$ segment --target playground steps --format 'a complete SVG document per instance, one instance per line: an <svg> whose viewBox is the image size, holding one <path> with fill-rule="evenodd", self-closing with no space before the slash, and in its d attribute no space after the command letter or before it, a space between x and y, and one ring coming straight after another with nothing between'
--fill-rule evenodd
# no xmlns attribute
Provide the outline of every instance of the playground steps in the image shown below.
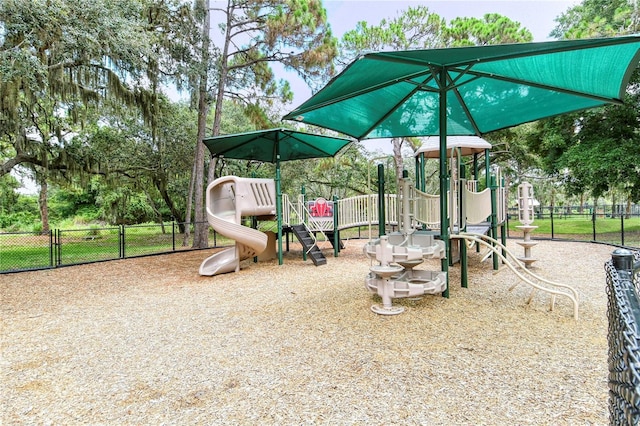
<svg viewBox="0 0 640 426"><path fill-rule="evenodd" d="M308 230L304 224L290 226L294 234L300 242L304 250L311 259L313 263L317 266L323 265L327 263L326 257L315 243L315 240L311 236Z"/></svg>
<svg viewBox="0 0 640 426"><path fill-rule="evenodd" d="M333 248L334 247L335 249L334 238L334 231L325 231L325 233L330 242ZM345 248L344 243L342 240L339 240L339 249L341 250Z"/></svg>

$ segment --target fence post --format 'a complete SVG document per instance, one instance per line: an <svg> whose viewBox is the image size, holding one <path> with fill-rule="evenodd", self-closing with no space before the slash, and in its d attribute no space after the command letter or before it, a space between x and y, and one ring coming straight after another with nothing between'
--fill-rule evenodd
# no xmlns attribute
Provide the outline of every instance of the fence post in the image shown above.
<svg viewBox="0 0 640 426"><path fill-rule="evenodd" d="M56 253L55 258L56 256L55 262L55 266L57 266L61 265L61 244L62 246L61 239L61 231L60 229L56 229L55 244L56 246L55 251Z"/></svg>
<svg viewBox="0 0 640 426"><path fill-rule="evenodd" d="M553 241L554 237L554 211L555 207L553 206L552 206L550 214L551 226L551 238Z"/></svg>
<svg viewBox="0 0 640 426"><path fill-rule="evenodd" d="M58 253L59 247L59 234L60 230L58 229L54 229L53 231L52 252L52 265L53 267L57 267L59 263L59 251Z"/></svg>
<svg viewBox="0 0 640 426"><path fill-rule="evenodd" d="M55 230L49 230L49 248L50 262L49 266L52 267L54 266L54 237L53 237Z"/></svg>
<svg viewBox="0 0 640 426"><path fill-rule="evenodd" d="M596 239L596 209L594 206L594 210L592 214L592 232L593 240L595 243Z"/></svg>
<svg viewBox="0 0 640 426"><path fill-rule="evenodd" d="M175 220L175 217L172 216L172 250L174 251L176 250L175 245L175 236L176 238L175 231L176 224Z"/></svg>
<svg viewBox="0 0 640 426"><path fill-rule="evenodd" d="M608 333L609 405L610 425L637 425L640 421L640 390L638 386L638 369L640 365L640 336L637 331L640 323L640 306L634 280L634 261L634 254L628 249L616 249L611 255L610 268L605 264L607 275L608 311L609 326Z"/></svg>
<svg viewBox="0 0 640 426"><path fill-rule="evenodd" d="M125 230L124 225L120 225L119 239L120 249L120 258L123 259L125 258Z"/></svg>
<svg viewBox="0 0 640 426"><path fill-rule="evenodd" d="M621 227L621 245L624 246L625 244L624 225L624 215L621 211L620 215Z"/></svg>
<svg viewBox="0 0 640 426"><path fill-rule="evenodd" d="M613 251L611 257L612 255L612 262L615 269L619 272L624 272L629 275L630 280L633 273L634 263L634 257L632 251L625 249L621 248Z"/></svg>

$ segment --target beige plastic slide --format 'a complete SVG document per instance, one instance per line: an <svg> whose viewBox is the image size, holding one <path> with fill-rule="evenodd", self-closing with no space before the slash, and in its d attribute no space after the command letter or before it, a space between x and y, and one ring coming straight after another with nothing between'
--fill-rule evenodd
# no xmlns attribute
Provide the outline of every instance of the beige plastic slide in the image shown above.
<svg viewBox="0 0 640 426"><path fill-rule="evenodd" d="M268 238L267 234L252 228L241 225L242 216L272 216L276 214L276 206L275 183L273 179L242 178L234 176L225 176L215 180L207 187L206 196L206 209L208 221L215 231L224 236L236 240L235 246L216 253L204 260L200 266L199 271L201 275L208 276L239 271L241 261L261 254L267 246Z"/></svg>

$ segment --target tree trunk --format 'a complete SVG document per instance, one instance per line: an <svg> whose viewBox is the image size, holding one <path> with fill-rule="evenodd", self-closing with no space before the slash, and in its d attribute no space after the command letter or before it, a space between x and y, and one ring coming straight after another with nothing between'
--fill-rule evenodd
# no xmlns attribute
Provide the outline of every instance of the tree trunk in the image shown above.
<svg viewBox="0 0 640 426"><path fill-rule="evenodd" d="M586 194L582 193L580 195L580 200L579 213L582 214L584 213L585 195Z"/></svg>
<svg viewBox="0 0 640 426"><path fill-rule="evenodd" d="M173 217L178 223L179 229L180 227L180 232L184 232L184 223L182 223L186 220L182 217L182 213L176 208L175 204L167 191L165 183L159 179L154 179L154 183L156 188L159 192L165 204L169 209ZM147 194L150 203L156 211L160 214L156 207L153 205L153 201L149 195Z"/></svg>
<svg viewBox="0 0 640 426"><path fill-rule="evenodd" d="M402 147L403 139L399 138L392 138L393 150L393 155L395 167L396 180L396 188L399 189L400 187L399 180L402 176L403 172L403 160L401 151Z"/></svg>
<svg viewBox="0 0 640 426"><path fill-rule="evenodd" d="M194 183L196 172L196 165L197 155L194 154L194 164L192 170L189 186L188 192L188 196L186 202L185 214L184 223L184 229L180 232L184 232L184 236L182 246L184 247L188 246L189 241L190 237L190 232L192 212L192 208L194 193Z"/></svg>
<svg viewBox="0 0 640 426"><path fill-rule="evenodd" d="M616 205L617 199L615 191L612 191L611 194L612 203L611 208L611 218L615 218L616 216L617 211L617 207Z"/></svg>
<svg viewBox="0 0 640 426"><path fill-rule="evenodd" d="M218 77L218 88L216 96L214 115L214 120L212 130L212 135L216 136L220 135L220 129L226 83L229 71L228 66L229 46L231 42L231 30L233 23L231 18L233 17L232 5L228 4L226 16L227 17L225 37L220 63L221 63L219 76ZM212 159L209 169L208 176L208 182L211 183L215 178L215 169L216 162Z"/></svg>
<svg viewBox="0 0 640 426"><path fill-rule="evenodd" d="M164 221L162 215L162 214L157 207L156 204L151 196L147 190L145 188L144 192L147 198L147 203L148 201L149 205L154 212L161 227L161 231L164 235L166 232Z"/></svg>
<svg viewBox="0 0 640 426"><path fill-rule="evenodd" d="M208 223L206 220L204 210L204 163L205 147L202 141L203 140L206 127L206 117L208 110L208 106L205 99L206 95L206 91L201 90L199 103L198 124L198 139L196 149L196 172L194 178L194 208L195 212L194 217L195 222L194 231L193 248L208 248Z"/></svg>
<svg viewBox="0 0 640 426"><path fill-rule="evenodd" d="M209 108L208 96L207 89L208 79L207 75L209 59L209 48L210 42L209 35L210 29L209 8L207 3L205 14L205 21L203 27L202 63L205 68L201 73L199 87L198 112L198 124L197 139L195 161L195 172L193 176L194 186L194 205L195 211L194 218L195 222L194 231L193 248L208 248L208 224L205 217L203 196L204 192L204 168L205 148L203 141L206 129L206 120Z"/></svg>

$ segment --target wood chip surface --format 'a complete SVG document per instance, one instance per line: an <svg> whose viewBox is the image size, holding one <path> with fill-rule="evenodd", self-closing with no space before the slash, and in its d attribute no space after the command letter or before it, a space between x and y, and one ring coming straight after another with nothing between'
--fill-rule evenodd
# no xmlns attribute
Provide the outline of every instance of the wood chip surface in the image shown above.
<svg viewBox="0 0 640 426"><path fill-rule="evenodd" d="M276 260L261 263L243 262L241 272L206 278L198 274L198 266L213 250L180 253L0 276L1 340L0 424L5 425L63 425L86 424L121 425L319 425L608 425L606 284L603 266L615 247L594 244L542 241L532 249L535 273L551 280L573 285L580 295L580 320L574 320L570 301L557 297L555 311L549 311L549 296L538 291L527 305L531 290L506 268L495 275L490 261L480 262L482 255L470 250L469 288L461 288L459 264L450 268L451 297L427 296L420 300L396 299L393 303L406 307L405 313L390 317L375 315L369 307L381 300L365 290L364 281L371 263L361 252L365 240L349 240L338 258L327 248L328 265L318 267L302 259L299 246L292 244L281 267ZM508 247L517 255L523 250L512 238ZM440 261L428 261L418 268L433 269Z"/></svg>

